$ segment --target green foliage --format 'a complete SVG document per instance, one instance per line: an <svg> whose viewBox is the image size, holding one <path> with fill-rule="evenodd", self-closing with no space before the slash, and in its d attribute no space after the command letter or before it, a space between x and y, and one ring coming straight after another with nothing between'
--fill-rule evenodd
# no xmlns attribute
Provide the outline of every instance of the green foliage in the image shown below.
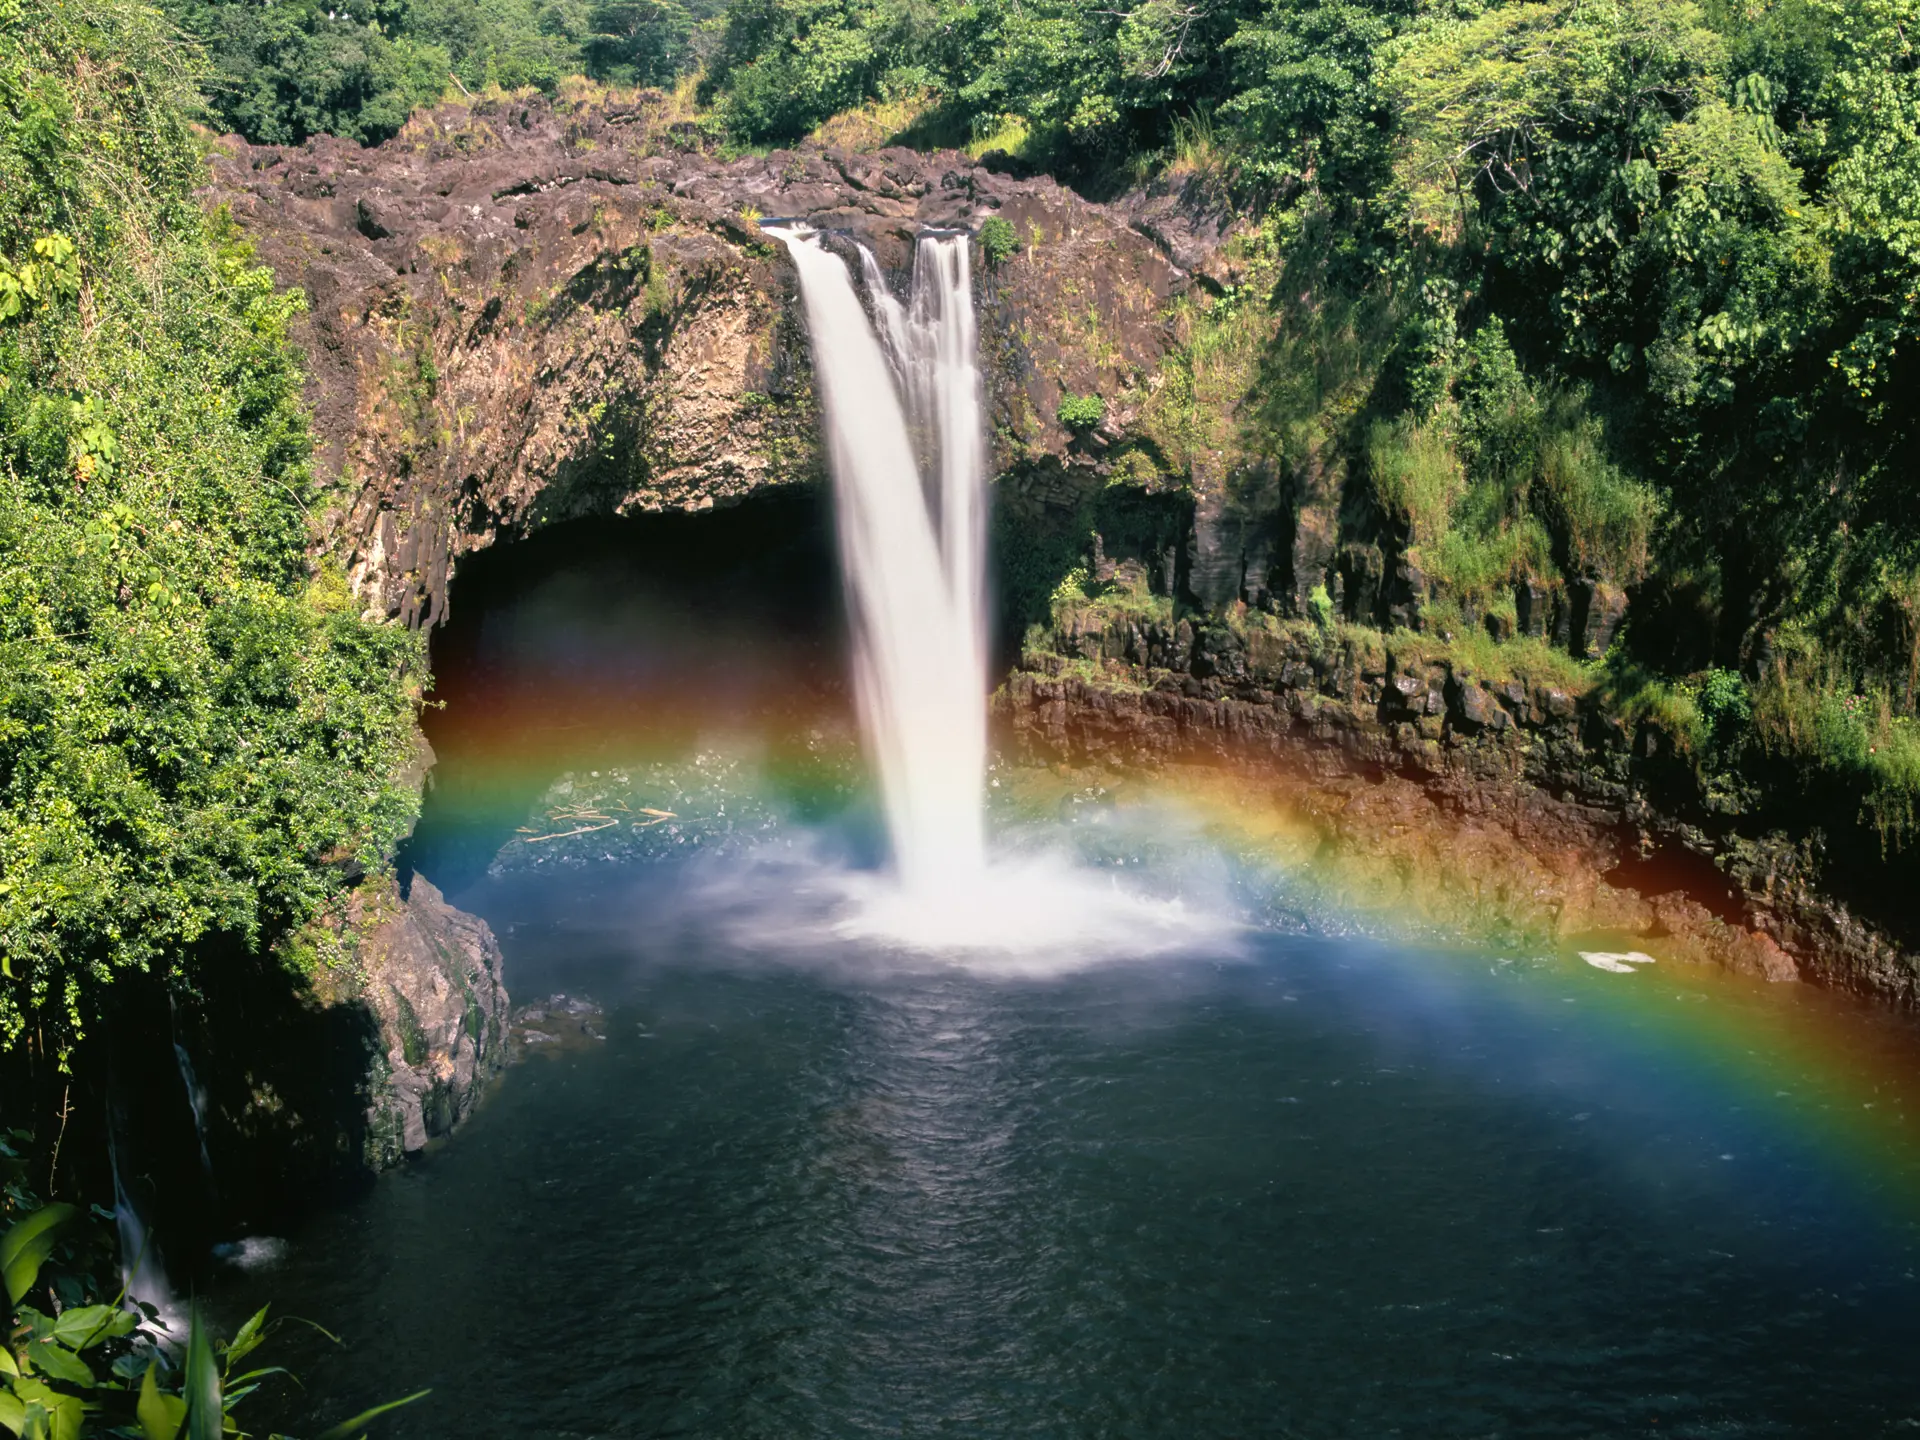
<svg viewBox="0 0 1920 1440"><path fill-rule="evenodd" d="M1749 732L1753 718L1753 707L1749 686L1737 672L1721 668L1710 669L1702 678L1697 691L1696 702L1701 719L1713 741L1723 749L1739 743Z"/></svg>
<svg viewBox="0 0 1920 1440"><path fill-rule="evenodd" d="M300 297L282 294L220 219L205 217L190 194L198 163L181 115L191 78L155 14L132 0L57 0L33 13L0 0L0 93L16 99L0 116L0 172L13 186L0 236L11 274L58 259L70 275L0 323L0 1046L35 1024L62 1052L87 1028L114 976L129 969L189 974L216 939L266 946L310 918L340 890L349 864L378 864L408 823L412 797L392 781L409 754L417 644L411 637L361 620L307 580L307 506L314 495L299 375L286 336Z"/></svg>
<svg viewBox="0 0 1920 1440"><path fill-rule="evenodd" d="M314 133L332 133L373 144L396 133L414 109L456 90L533 87L551 95L572 74L624 85L669 85L693 63L693 35L710 6L666 0L326 0L160 0L170 17L204 46L214 68L207 92L217 123L257 142L295 143Z"/></svg>
<svg viewBox="0 0 1920 1440"><path fill-rule="evenodd" d="M1099 425L1105 419L1106 409L1104 398L1096 394L1086 396L1067 394L1061 400L1057 413L1060 423L1070 430L1077 432L1088 431Z"/></svg>
<svg viewBox="0 0 1920 1440"><path fill-rule="evenodd" d="M1758 739L1768 752L1789 761L1832 795L1857 797L1860 819L1877 831L1886 849L1903 849L1910 842L1920 818L1920 725L1911 713L1897 713L1890 693L1878 687L1853 688L1829 666L1823 671L1779 669L1765 678L1753 700Z"/></svg>
<svg viewBox="0 0 1920 1440"><path fill-rule="evenodd" d="M1630 478L1606 457L1598 426L1588 421L1549 435L1540 452L1539 481L1543 506L1565 548L1568 567L1575 573L1603 576L1622 584L1634 584L1646 574L1651 536L1661 505L1649 486Z"/></svg>
<svg viewBox="0 0 1920 1440"><path fill-rule="evenodd" d="M1560 141L1600 129L1639 139L1711 93L1722 46L1688 0L1618 0L1605 4L1554 3L1498 3L1473 7L1431 6L1401 42L1387 49L1388 89L1402 116L1398 168L1412 222L1456 234L1471 225L1481 200L1530 194L1541 179L1541 163Z"/></svg>
<svg viewBox="0 0 1920 1440"><path fill-rule="evenodd" d="M1314 174L1344 185L1384 171L1383 102L1373 85L1374 49L1402 24L1411 0L1273 0L1202 7L1175 0L1141 0L1124 7L938 0L929 6L890 0L733 0L703 90L741 142L772 143L797 139L834 113L907 94L930 94L945 117L928 123L928 133L974 132L975 152L1000 148L1069 173L1092 176L1132 173L1139 162L1237 169L1272 185Z"/></svg>
<svg viewBox="0 0 1920 1440"><path fill-rule="evenodd" d="M1582 695L1602 682L1604 671L1597 662L1578 659L1538 638L1524 636L1497 642L1481 626L1466 624L1443 603L1422 631L1394 630L1387 639L1394 655L1407 664L1447 662L1458 672L1485 684L1501 684L1511 680L1557 688L1571 695Z"/></svg>
<svg viewBox="0 0 1920 1440"><path fill-rule="evenodd" d="M1336 613L1334 603L1324 583L1314 586L1309 596L1307 604L1310 617L1321 630L1329 630L1333 625Z"/></svg>
<svg viewBox="0 0 1920 1440"><path fill-rule="evenodd" d="M735 0L726 7L725 23L702 85L702 97L716 103L727 128L743 143L756 144L797 139L839 111L924 88L927 73L912 61L927 16L896 0Z"/></svg>
<svg viewBox="0 0 1920 1440"><path fill-rule="evenodd" d="M1608 667L1601 689L1611 711L1632 727L1650 723L1684 752L1698 753L1707 737L1698 704L1696 688L1689 683L1659 674L1642 665L1617 659Z"/></svg>
<svg viewBox="0 0 1920 1440"><path fill-rule="evenodd" d="M978 242L983 255L990 266L998 266L1018 253L1020 242L1016 231L1010 222L999 216L992 216L983 222L978 233Z"/></svg>
<svg viewBox="0 0 1920 1440"><path fill-rule="evenodd" d="M1528 379L1496 316L1463 341L1454 329L1417 314L1404 342L1424 384L1407 386L1415 408L1370 424L1366 448L1367 472L1381 510L1401 526L1429 576L1456 598L1491 604L1514 582L1563 570L1568 577L1599 576L1624 586L1645 575L1661 502L1653 489L1610 460L1602 427L1584 392L1549 390Z"/></svg>
<svg viewBox="0 0 1920 1440"><path fill-rule="evenodd" d="M216 123L262 143L291 143L323 131L370 143L394 134L416 106L436 100L450 85L453 62L445 46L392 31L405 6L361 5L330 6L313 0L263 5L221 0L167 0L168 15L203 44L216 69L208 89Z"/></svg>
<svg viewBox="0 0 1920 1440"><path fill-rule="evenodd" d="M31 1289L62 1231L78 1219L79 1212L69 1205L58 1204L42 1207L21 1219L0 1236L0 1275L4 1280L9 1305L17 1304Z"/></svg>
<svg viewBox="0 0 1920 1440"><path fill-rule="evenodd" d="M1050 597L1051 607L1056 614L1064 607L1083 601L1088 598L1087 587L1090 577L1086 566L1076 565L1064 574L1054 588Z"/></svg>
<svg viewBox="0 0 1920 1440"><path fill-rule="evenodd" d="M1466 490L1466 476L1450 438L1440 426L1408 416L1375 424L1369 438L1368 459L1376 495L1385 509L1407 527L1414 545L1425 546L1438 542L1451 528L1453 508Z"/></svg>
<svg viewBox="0 0 1920 1440"><path fill-rule="evenodd" d="M1310 186L1343 198L1367 196L1381 187L1389 162L1386 98L1379 89L1377 53L1396 34L1416 7L1405 0L1272 0L1269 4L1248 7L1224 45L1227 70L1219 109L1244 170L1269 185Z"/></svg>
<svg viewBox="0 0 1920 1440"><path fill-rule="evenodd" d="M94 1218L65 1203L42 1205L16 1173L23 1134L0 1137L0 1173L16 1171L0 1195L0 1266L7 1280L6 1329L0 1340L0 1431L29 1440L85 1440L96 1435L139 1436L143 1440L214 1440L239 1432L235 1410L265 1383L288 1373L278 1367L246 1367L245 1363L281 1327L264 1306L227 1339L216 1337L196 1302L191 1308L183 1362L164 1323L150 1306L131 1306L112 1281L114 1243ZM424 1391L366 1412L324 1432L317 1440L359 1440L372 1420L428 1394Z"/></svg>

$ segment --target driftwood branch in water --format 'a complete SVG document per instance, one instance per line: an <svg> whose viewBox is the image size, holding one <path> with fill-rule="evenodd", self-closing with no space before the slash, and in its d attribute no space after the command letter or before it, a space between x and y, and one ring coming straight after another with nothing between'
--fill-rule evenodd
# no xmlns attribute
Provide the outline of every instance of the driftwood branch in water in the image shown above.
<svg viewBox="0 0 1920 1440"><path fill-rule="evenodd" d="M522 837L526 843L533 843L560 838L565 838L612 827L620 822L616 819L609 819L600 824L583 826L572 830L548 834Z"/></svg>
<svg viewBox="0 0 1920 1440"><path fill-rule="evenodd" d="M553 812L549 818L559 821L577 820L596 821L570 830L539 835L528 833L530 827L522 827L518 838L525 843L536 843L554 839L567 838L616 826L620 823L619 817L609 817L603 811L583 808ZM678 817L675 812L640 806L640 813L652 818L632 821L635 828L647 828ZM620 804L616 808L627 813L632 813L626 805Z"/></svg>

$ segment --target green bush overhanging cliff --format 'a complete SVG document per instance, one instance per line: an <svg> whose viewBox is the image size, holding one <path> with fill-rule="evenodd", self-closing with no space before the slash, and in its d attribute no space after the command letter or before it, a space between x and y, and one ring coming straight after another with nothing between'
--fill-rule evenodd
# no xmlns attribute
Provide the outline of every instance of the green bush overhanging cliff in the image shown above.
<svg viewBox="0 0 1920 1440"><path fill-rule="evenodd" d="M324 132L375 144L397 132L413 109L459 89L535 87L551 95L570 75L626 85L670 85L694 59L698 21L712 6L706 0L455 0L160 0L163 9L204 46L212 67L206 82L208 106L222 126L259 143L290 143Z"/></svg>
<svg viewBox="0 0 1920 1440"><path fill-rule="evenodd" d="M299 298L278 292L244 247L194 199L203 161L187 123L198 78L160 14L134 0L0 0L0 1036L0 1050L30 1039L41 1054L63 1055L98 1021L115 978L136 971L198 985L206 956L274 946L318 913L359 866L381 863L411 818L413 795L395 781L410 752L419 646L411 634L361 622L339 584L311 579L304 551L313 486L299 372L285 335Z"/></svg>

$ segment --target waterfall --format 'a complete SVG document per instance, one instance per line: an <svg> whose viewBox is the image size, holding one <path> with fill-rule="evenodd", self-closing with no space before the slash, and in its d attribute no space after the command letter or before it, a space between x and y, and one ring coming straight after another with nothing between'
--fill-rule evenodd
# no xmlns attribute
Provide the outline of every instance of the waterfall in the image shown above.
<svg viewBox="0 0 1920 1440"><path fill-rule="evenodd" d="M124 1289L129 1300L150 1305L171 1325L174 1305L163 1262L123 1175L115 1124L110 1121L108 1129L108 1150L115 1197L114 1214L121 1256L121 1270Z"/></svg>
<svg viewBox="0 0 1920 1440"><path fill-rule="evenodd" d="M968 235L928 234L918 242L909 301L904 307L889 292L870 253L861 256L880 326L870 324L845 263L805 228L779 228L799 272L835 490L838 537L854 638L855 687L863 734L878 771L895 864L908 894L930 898L969 890L985 869L983 790L986 756L985 441L972 305Z"/></svg>
<svg viewBox="0 0 1920 1440"><path fill-rule="evenodd" d="M206 1121L207 1091L198 1081L189 1053L183 1044L177 1039L172 1043L176 1064L193 1114L199 1157L203 1173L211 1190L214 1184L213 1167L207 1141L207 1125Z"/></svg>
<svg viewBox="0 0 1920 1440"><path fill-rule="evenodd" d="M1186 947L1204 934L1217 946L1220 925L1192 915L1177 898L1157 899L1119 886L1117 876L1082 867L1069 855L1012 849L988 862L984 830L988 661L985 563L987 450L967 235L931 232L918 241L908 299L895 298L870 251L858 249L872 320L844 262L803 225L767 226L787 246L798 271L833 481L839 549L854 642L855 687L863 737L878 774L899 883L843 876L847 905L832 922L835 937L920 952L991 957L985 963L1049 973L1075 956L1143 956Z"/></svg>

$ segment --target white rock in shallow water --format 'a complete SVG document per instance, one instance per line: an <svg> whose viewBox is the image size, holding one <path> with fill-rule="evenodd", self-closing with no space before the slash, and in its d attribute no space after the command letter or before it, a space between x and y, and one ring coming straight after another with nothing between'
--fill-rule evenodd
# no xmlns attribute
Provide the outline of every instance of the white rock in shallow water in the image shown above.
<svg viewBox="0 0 1920 1440"><path fill-rule="evenodd" d="M249 1271L271 1268L284 1259L289 1245L283 1238L264 1236L246 1236L233 1242L215 1245L212 1252L217 1259L238 1269Z"/></svg>
<svg viewBox="0 0 1920 1440"><path fill-rule="evenodd" d="M1579 956L1593 967L1613 973L1627 974L1634 973L1636 966L1656 963L1653 957L1642 952L1583 952Z"/></svg>

